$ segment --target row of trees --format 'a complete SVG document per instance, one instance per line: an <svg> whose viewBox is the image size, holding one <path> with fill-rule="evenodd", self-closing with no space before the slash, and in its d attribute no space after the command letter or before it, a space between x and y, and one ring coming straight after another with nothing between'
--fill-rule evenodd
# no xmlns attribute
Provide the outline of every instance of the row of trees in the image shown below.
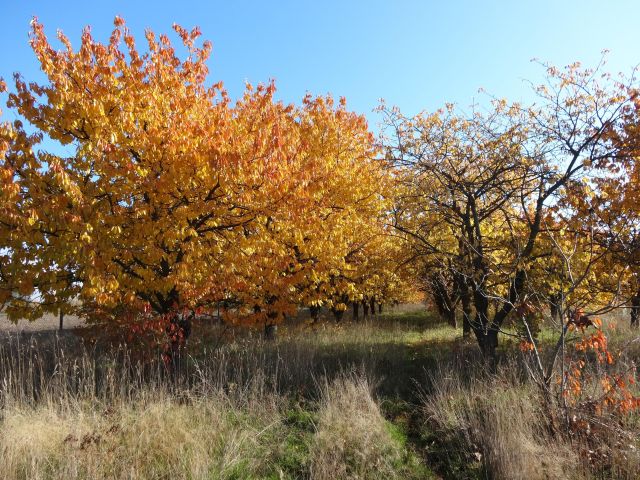
<svg viewBox="0 0 640 480"><path fill-rule="evenodd" d="M561 71L547 65L547 84L534 88L538 99L531 107L495 99L490 107L465 113L450 105L437 112L405 117L398 109L381 106L387 127L381 143L373 137L364 118L329 97L305 97L299 107L274 100L275 85L248 86L242 98L232 103L221 84L208 86L206 79L210 44L197 45L200 32L175 26L187 56L181 60L167 37L147 32L143 54L122 20L118 17L108 44L99 43L85 30L78 50L59 32L62 50L54 50L37 20L32 23L31 45L48 82L28 83L18 75L7 106L29 124L26 129L20 121L0 125L0 306L13 319L81 308L87 317L125 324L155 316L174 322L178 313L223 304L226 321L273 325L300 306L331 308L339 318L350 304L372 305L408 298L416 285L429 293L441 313L453 324L461 316L465 333L473 333L486 357L494 357L500 332L515 321L525 342L535 338L534 316L551 315L563 331L580 308L590 314L629 305L636 325L640 308L638 121L635 78L614 78L574 64Z"/></svg>
<svg viewBox="0 0 640 480"><path fill-rule="evenodd" d="M431 294L441 314L455 324L456 312L461 312L465 331L474 333L485 356L494 357L499 334L509 322L518 324L527 343L535 336L533 316L550 315L565 329L577 310L587 317L622 306L631 306L632 322L637 325L640 302L639 280L637 131L639 104L636 100L635 77L613 79L599 68L591 70L574 63L562 71L547 65L547 83L534 89L538 100L530 107L494 99L491 108L463 113L451 105L439 111L406 118L399 110L382 106L388 128L386 134L387 159L394 162L400 186L393 217L394 227L404 234L419 264L415 267L424 289Z"/></svg>
<svg viewBox="0 0 640 480"><path fill-rule="evenodd" d="M46 37L41 24L34 20L30 37L32 47L48 80L46 84L28 83L18 75L7 105L36 132L30 135L20 121L1 124L0 163L0 304L10 318L36 318L44 313L79 309L90 318L129 323L156 315L173 322L177 313L220 305L235 305L222 311L227 321L274 324L300 306L327 306L339 314L352 302L397 300L407 291L405 279L399 274L386 216L390 208L393 177L385 163L380 161L377 147L363 117L347 110L343 99L336 103L331 97L305 97L300 107L274 101L274 85L247 86L243 97L233 104L220 83L207 87L206 78L210 44L195 45L201 32L173 26L188 54L181 61L167 36L146 32L146 53L141 53L123 21L118 18L108 44L95 41L87 28L77 51L62 33L57 34L64 49L55 51Z"/></svg>

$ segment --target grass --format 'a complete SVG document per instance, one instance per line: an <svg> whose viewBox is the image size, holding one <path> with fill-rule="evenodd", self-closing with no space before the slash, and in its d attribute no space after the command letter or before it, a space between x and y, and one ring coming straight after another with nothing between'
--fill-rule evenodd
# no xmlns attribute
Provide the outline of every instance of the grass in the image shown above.
<svg viewBox="0 0 640 480"><path fill-rule="evenodd" d="M499 373L491 374L482 369L475 344L422 310L387 314L365 322L321 323L289 322L280 328L277 341L264 342L258 331L234 330L214 325L198 325L188 351L174 372L168 372L155 357L137 358L126 348L79 340L73 336L27 339L9 336L0 346L0 454L3 479L164 479L252 479L595 478L637 478L640 468L637 419L627 417L615 433L599 433L597 438L609 443L606 462L585 457L585 452L599 450L593 439L555 434L546 403L526 377L519 358L511 355L517 347L506 343ZM614 341L628 343L632 332L618 331Z"/></svg>

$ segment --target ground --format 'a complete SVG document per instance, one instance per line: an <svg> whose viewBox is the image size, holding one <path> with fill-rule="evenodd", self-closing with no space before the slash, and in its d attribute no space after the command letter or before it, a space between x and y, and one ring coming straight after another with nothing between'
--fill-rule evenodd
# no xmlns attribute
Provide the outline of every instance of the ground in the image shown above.
<svg viewBox="0 0 640 480"><path fill-rule="evenodd" d="M439 320L422 305L405 305L365 321L336 323L329 314L315 325L303 313L280 327L276 341L263 341L261 329L240 329L204 321L196 324L186 352L174 365L163 365L159 354L140 353L99 338L100 330L81 328L59 334L55 330L5 334L0 347L0 448L5 478L148 478L309 479L530 478L635 478L640 469L637 438L620 443L621 436L607 436L605 453L597 443L548 435L538 393L518 364L521 355L516 342L504 341L497 374L483 370L476 343ZM595 464L587 452L595 452L607 461ZM630 334L622 329L614 340L622 343Z"/></svg>
<svg viewBox="0 0 640 480"><path fill-rule="evenodd" d="M53 331L59 329L59 316L48 313L41 318L33 321L23 320L19 320L15 323L8 321L5 314L0 313L0 334L10 332L10 333L31 332ZM83 320L76 316L70 315L64 317L63 326L64 329L72 329L80 327L84 325Z"/></svg>

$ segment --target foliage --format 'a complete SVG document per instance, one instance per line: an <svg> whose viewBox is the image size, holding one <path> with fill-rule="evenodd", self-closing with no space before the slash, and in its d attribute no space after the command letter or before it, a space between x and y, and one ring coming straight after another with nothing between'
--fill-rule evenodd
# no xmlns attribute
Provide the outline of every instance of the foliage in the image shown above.
<svg viewBox="0 0 640 480"><path fill-rule="evenodd" d="M38 20L33 20L30 42L48 83L29 83L18 75L7 105L39 132L29 137L20 121L2 125L1 178L3 182L0 243L0 303L11 318L36 317L47 311L71 311L75 301L90 319L116 318L123 309L130 313L119 321L136 321L136 313L175 316L178 312L233 302L237 308L223 310L226 321L276 323L300 305L341 306L343 297L354 301L366 295L388 300L401 294L395 266L384 253L394 240L384 228L391 178L385 164L376 158L377 150L364 118L347 110L344 99L306 96L299 107L275 101L275 84L247 86L244 95L233 105L221 83L206 86L211 43L198 44L199 29L189 31L174 25L187 56L181 59L167 36L146 32L146 51L140 50L123 20L117 18L108 44L97 42L86 27L77 51L60 31L57 36L65 49L55 51ZM51 141L61 144L69 154L65 157L50 152Z"/></svg>
<svg viewBox="0 0 640 480"><path fill-rule="evenodd" d="M436 278L441 285L435 291L450 312L461 302L464 319L468 321L483 352L489 357L495 356L499 333L521 306L534 304L541 307L551 303L563 319L570 308L607 305L615 300L623 268L605 268L609 244L598 240L604 233L588 206L578 205L597 181L589 178L601 174L607 176L607 166L618 162L619 149L610 132L623 128L630 102L626 84L613 82L597 70L584 69L578 64L571 64L563 71L547 65L547 83L534 89L540 101L530 107L495 99L486 113L475 109L467 116L451 105L432 113L422 113L412 118L403 116L398 109L381 106L388 127L387 156L396 166L402 186L394 209L394 227L404 235L414 255L424 264L420 273L431 286Z"/></svg>

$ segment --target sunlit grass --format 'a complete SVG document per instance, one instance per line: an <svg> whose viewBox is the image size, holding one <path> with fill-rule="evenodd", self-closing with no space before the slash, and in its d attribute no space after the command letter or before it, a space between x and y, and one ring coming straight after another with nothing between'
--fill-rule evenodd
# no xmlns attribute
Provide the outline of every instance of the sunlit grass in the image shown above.
<svg viewBox="0 0 640 480"><path fill-rule="evenodd" d="M264 341L260 330L229 332L219 325L198 325L201 341L191 343L187 354L172 374L153 358L143 363L125 350L67 349L64 341L6 343L0 347L0 457L3 462L2 479L32 479L77 478L302 479L432 478L432 468L444 478L561 478L569 472L580 478L593 478L580 453L593 447L577 437L570 446L560 437L549 436L548 408L534 384L527 380L516 341L503 335L497 373L485 368L473 336L463 340L461 328L454 329L421 307L409 312L391 312L355 322L347 318L338 323L328 316L318 323L290 322L280 327L276 341ZM620 478L632 478L640 462L627 444L615 446L620 437L602 437L612 439L611 462ZM623 323L611 334L611 343L628 346L623 361L632 361L636 338ZM542 349L551 346L557 336L553 329L543 328L539 337ZM625 428L637 433L640 419L626 418Z"/></svg>

